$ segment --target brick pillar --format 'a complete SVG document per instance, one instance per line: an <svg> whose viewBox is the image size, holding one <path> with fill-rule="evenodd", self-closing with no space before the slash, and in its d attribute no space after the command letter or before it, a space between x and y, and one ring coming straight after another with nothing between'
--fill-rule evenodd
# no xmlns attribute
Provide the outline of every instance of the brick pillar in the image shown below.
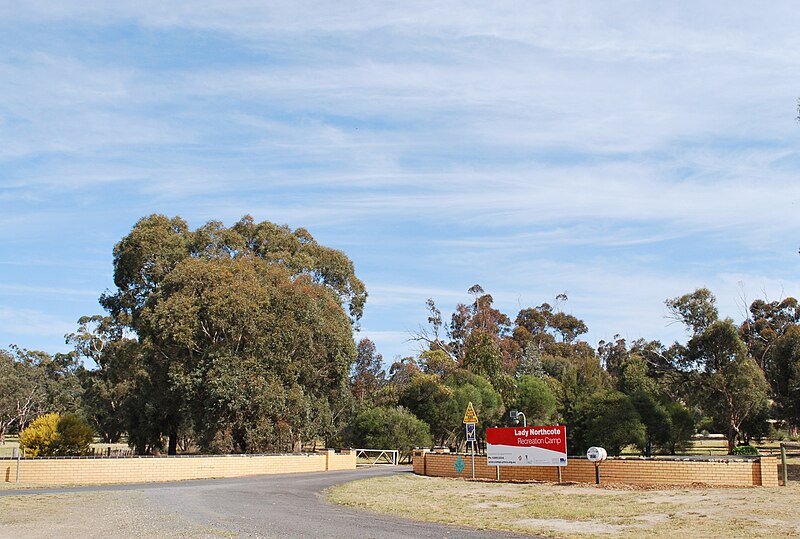
<svg viewBox="0 0 800 539"><path fill-rule="evenodd" d="M335 449L326 449L324 450L325 454L325 471L329 471L330 467L330 457L335 454Z"/></svg>
<svg viewBox="0 0 800 539"><path fill-rule="evenodd" d="M778 459L774 456L759 456L760 478L761 478L760 485L767 487L779 486L778 469Z"/></svg>
<svg viewBox="0 0 800 539"><path fill-rule="evenodd" d="M428 449L414 449L412 455L412 464L414 473L420 475L427 475L427 455L429 451Z"/></svg>

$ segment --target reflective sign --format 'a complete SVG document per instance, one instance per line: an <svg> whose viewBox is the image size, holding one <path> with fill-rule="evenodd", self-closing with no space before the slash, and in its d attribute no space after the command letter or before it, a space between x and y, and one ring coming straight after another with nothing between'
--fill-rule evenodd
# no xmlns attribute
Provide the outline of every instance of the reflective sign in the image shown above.
<svg viewBox="0 0 800 539"><path fill-rule="evenodd" d="M472 402L469 402L464 416L463 423L467 424L470 423L477 423L478 421Z"/></svg>
<svg viewBox="0 0 800 539"><path fill-rule="evenodd" d="M476 423L466 423L466 442L472 442L476 441Z"/></svg>

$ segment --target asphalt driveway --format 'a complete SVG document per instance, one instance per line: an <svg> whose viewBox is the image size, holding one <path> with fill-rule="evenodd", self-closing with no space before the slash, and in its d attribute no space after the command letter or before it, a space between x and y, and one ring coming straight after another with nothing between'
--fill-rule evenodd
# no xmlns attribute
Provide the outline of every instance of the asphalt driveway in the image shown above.
<svg viewBox="0 0 800 539"><path fill-rule="evenodd" d="M476 539L528 537L520 535L418 522L328 504L322 491L335 484L379 475L410 473L409 467L372 467L351 471L260 476L226 479L128 485L77 487L58 489L12 490L0 491L0 507L9 508L7 496L14 496L22 505L30 507L33 500L45 505L49 510L31 511L22 519L6 521L0 514L0 537L66 537L81 529L83 537L127 537L157 533L166 537L332 538L384 538L388 539L443 538ZM81 505L81 512L67 511L71 499ZM85 505L97 503L98 511L87 510Z"/></svg>

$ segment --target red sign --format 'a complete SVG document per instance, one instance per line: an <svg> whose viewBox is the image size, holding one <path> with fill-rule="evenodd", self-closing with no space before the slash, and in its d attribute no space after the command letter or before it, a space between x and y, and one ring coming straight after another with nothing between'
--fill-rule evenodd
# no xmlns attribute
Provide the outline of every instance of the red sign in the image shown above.
<svg viewBox="0 0 800 539"><path fill-rule="evenodd" d="M528 427L500 428L493 428L487 429L487 465L508 466L567 466L566 426L530 426Z"/></svg>

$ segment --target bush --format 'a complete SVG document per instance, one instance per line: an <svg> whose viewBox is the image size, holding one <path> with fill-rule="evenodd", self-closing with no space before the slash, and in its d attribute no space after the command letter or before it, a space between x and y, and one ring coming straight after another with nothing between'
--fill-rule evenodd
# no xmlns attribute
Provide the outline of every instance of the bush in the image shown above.
<svg viewBox="0 0 800 539"><path fill-rule="evenodd" d="M692 445L692 436L695 431L695 426L693 417L690 410L680 403L676 402L666 404L667 413L669 413L672 425L671 424L670 438L668 443L664 448L671 454L675 454L684 452Z"/></svg>
<svg viewBox="0 0 800 539"><path fill-rule="evenodd" d="M414 447L421 447L430 446L432 441L429 426L404 408L365 407L359 410L345 433L346 438L349 443L356 447L383 449L399 449L403 456L408 456Z"/></svg>
<svg viewBox="0 0 800 539"><path fill-rule="evenodd" d="M545 380L536 377L532 375L523 375L518 379L517 386L517 393L515 403L515 408L525 413L529 424L536 425L545 425L553 423L557 415L558 402L550 387Z"/></svg>
<svg viewBox="0 0 800 539"><path fill-rule="evenodd" d="M25 448L26 455L33 456L50 456L83 455L88 453L89 446L93 440L94 432L87 422L80 417L72 414L61 415L57 413L49 413L38 417L27 428L20 432L20 446Z"/></svg>
<svg viewBox="0 0 800 539"><path fill-rule="evenodd" d="M655 447L662 447L669 444L673 429L673 424L671 415L665 406L658 402L654 395L640 391L629 396L640 417L644 430L645 435L637 446L645 456L651 457Z"/></svg>
<svg viewBox="0 0 800 539"><path fill-rule="evenodd" d="M25 454L29 456L47 456L52 455L53 447L55 443L57 428L60 416L56 413L49 413L38 417L19 433L19 442L20 446L25 448Z"/></svg>
<svg viewBox="0 0 800 539"><path fill-rule="evenodd" d="M83 455L87 454L94 437L94 432L91 426L82 418L73 414L67 414L60 417L57 427L56 436L56 442L52 454L61 456L68 455Z"/></svg>
<svg viewBox="0 0 800 539"><path fill-rule="evenodd" d="M572 454L583 454L591 446L600 446L606 449L609 456L618 456L623 448L628 445L644 446L646 440L645 428L630 398L622 393L615 391L601 391L591 396L576 408L572 430L568 429L568 436L571 431L572 439L568 445Z"/></svg>
<svg viewBox="0 0 800 539"><path fill-rule="evenodd" d="M742 455L746 456L755 455L759 455L759 452L757 448L749 445L741 445L734 448L731 455Z"/></svg>

